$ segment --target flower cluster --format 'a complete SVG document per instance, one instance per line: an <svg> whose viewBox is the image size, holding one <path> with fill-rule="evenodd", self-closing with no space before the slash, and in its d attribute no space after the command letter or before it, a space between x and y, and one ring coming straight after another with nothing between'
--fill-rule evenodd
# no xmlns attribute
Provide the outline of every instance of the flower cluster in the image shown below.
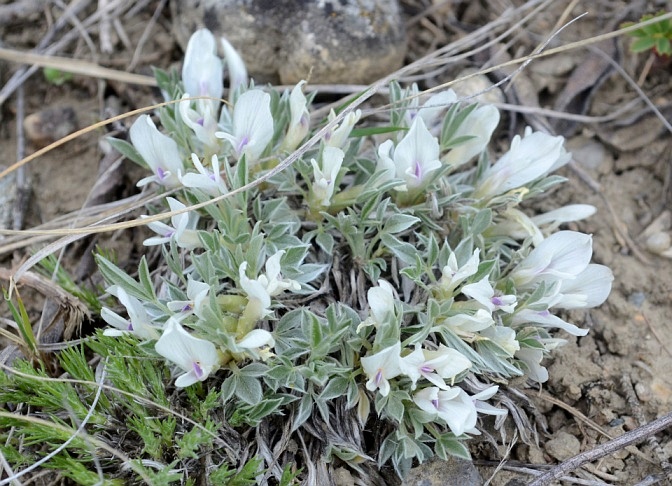
<svg viewBox="0 0 672 486"><path fill-rule="evenodd" d="M562 319L558 311L595 307L607 299L613 278L609 268L592 263L592 236L558 229L562 224L591 216L594 207L574 205L529 217L523 203L563 180L550 174L570 160L562 138L529 130L514 138L507 152L491 163L488 146L500 116L493 106L462 106L451 90L424 99L415 84L406 90L393 83L389 131L373 150L361 134L352 131L363 115L359 110L329 114L324 137L291 166L248 191L237 190L273 168L313 133L305 80L285 94L253 86L237 53L225 39L218 41L205 29L190 38L180 82L159 71L158 81L167 98L177 102L158 111L163 133L148 114L138 118L130 129L130 142L112 141L118 149L153 172L137 184L171 192L160 209L171 210L170 224L152 221L146 226L156 234L143 242L148 247L160 245L165 264L151 274L144 259L135 280L102 256L97 259L110 288L128 317L106 308L101 311L110 335L133 334L157 358L165 359L177 371L176 388L207 382L221 387L223 399L235 405L238 424L254 425L274 414L286 414L294 431L309 420L333 421L331 401L356 411L363 433L369 420L384 420L397 424L375 454L380 465L389 460L402 475L413 459L448 454L469 455L461 441L478 432L479 416L508 413L486 401L497 401L499 387L487 384L522 376L541 383L549 378L542 359L563 341L556 332L583 337L588 331ZM229 75L228 103L222 103L224 65ZM194 203L208 203L201 211L189 209ZM359 457L370 457L370 451L359 450Z"/></svg>

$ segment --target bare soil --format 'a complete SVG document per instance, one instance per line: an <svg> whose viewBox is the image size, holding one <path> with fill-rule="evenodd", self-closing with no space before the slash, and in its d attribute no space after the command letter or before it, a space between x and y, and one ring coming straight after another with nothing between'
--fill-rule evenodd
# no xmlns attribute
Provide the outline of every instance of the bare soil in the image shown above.
<svg viewBox="0 0 672 486"><path fill-rule="evenodd" d="M672 411L672 260L647 251L643 233L658 218L671 208L672 136L642 101L632 110L603 123L589 117L568 133L566 142L573 151L577 170L568 167L563 173L569 181L540 201L538 211L570 203L595 204L598 214L571 227L594 235L594 260L610 267L616 274L612 294L600 309L570 315L574 322L591 329L587 337L562 336L569 340L547 363L551 377L541 392L533 391L527 395L537 409L538 445L526 445L519 441L507 455L505 444L495 449L483 444L475 451L481 474L495 485L504 485L514 478L529 479L519 471L494 470L502 457L508 457L507 466L537 468L544 464L557 464L564 455L589 450L613 437ZM529 82L541 107L554 108L564 95L577 101L561 107L593 117L607 117L638 95L625 78L612 67L603 68L602 79L595 77L586 89L569 92L567 86L583 64L594 61L595 50L583 48L529 66L506 92L508 103L521 104L510 96ZM101 154L98 144L102 131L86 135L33 161L29 166L33 191L26 224L32 226L82 207L97 181ZM108 96L117 97L123 110L140 107L160 98L158 93L148 88L100 82L79 75L59 87L47 83L39 71L24 84L26 115L54 105L72 107L82 128L104 117ZM451 12L449 7L439 8L409 25L409 61L459 37L461 30L474 28L495 16L505 2L462 2ZM662 474L661 464L672 457L672 432L659 433L657 445L646 444L613 454L574 473L577 477L621 485L637 484L650 474ZM585 11L590 13L553 40L555 46L613 30L622 21L636 19L666 2L578 1L569 18ZM162 11L134 71L148 73L150 64L166 68L181 56L170 34L169 11ZM133 17L121 19L131 44L127 45L115 36L115 53L98 58L100 63L122 69L130 59L158 2L150 2ZM2 43L7 47L29 50L48 28L51 22L42 11L3 27ZM555 2L551 9L540 14L534 23L505 50L512 56L527 52L549 34L569 2ZM640 88L670 121L672 117L672 72L669 66L654 67ZM0 128L0 152L5 166L15 161L17 143L15 95L3 107ZM646 55L632 55L627 48L627 40L620 39L612 45L611 58L636 80L647 61ZM90 60L92 55L81 38L60 53ZM411 18L433 4L428 0L407 0L403 3ZM124 164L120 194L132 192L133 168ZM0 71L2 85L18 67L6 64ZM130 239L121 246L131 248L139 236L113 235L107 239ZM15 252L13 259L6 256L2 266L10 267L26 255ZM510 139L512 124L503 126L499 136ZM518 129L531 120L514 114ZM37 303L30 308L35 316L41 309ZM442 80L427 79L428 87ZM509 442L514 428L507 426Z"/></svg>

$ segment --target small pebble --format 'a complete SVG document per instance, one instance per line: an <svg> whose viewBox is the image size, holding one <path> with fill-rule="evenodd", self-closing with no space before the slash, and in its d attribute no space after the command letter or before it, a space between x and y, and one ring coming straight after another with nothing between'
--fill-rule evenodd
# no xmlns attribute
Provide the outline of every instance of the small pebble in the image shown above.
<svg viewBox="0 0 672 486"><path fill-rule="evenodd" d="M292 84L306 78L312 84L329 83L368 84L396 70L402 65L406 49L405 25L401 13L401 8L397 0L174 0L171 4L174 19L173 30L179 43L185 48L189 36L200 27L206 27L217 36L224 36L240 53L252 77L257 81Z"/></svg>
<svg viewBox="0 0 672 486"><path fill-rule="evenodd" d="M611 166L606 147L600 142L592 138L588 138L583 136L578 136L567 142L567 149L571 151L573 157L579 164L582 168L600 173L605 173Z"/></svg>
<svg viewBox="0 0 672 486"><path fill-rule="evenodd" d="M24 127L26 138L37 147L43 147L60 139L74 132L78 129L78 121L75 111L70 107L52 107L31 114L25 117L24 122Z"/></svg>
<svg viewBox="0 0 672 486"><path fill-rule="evenodd" d="M646 241L646 246L648 250L654 253L661 253L669 249L672 245L672 238L669 233L665 232L658 232L648 237Z"/></svg>
<svg viewBox="0 0 672 486"><path fill-rule="evenodd" d="M558 460L563 461L577 455L580 451L580 442L576 437L563 431L561 431L556 434L554 438L548 441L545 445L546 451L553 457Z"/></svg>
<svg viewBox="0 0 672 486"><path fill-rule="evenodd" d="M644 383L640 382L635 384L634 388L636 393L639 400L643 402L647 402L651 400L652 396L650 387Z"/></svg>
<svg viewBox="0 0 672 486"><path fill-rule="evenodd" d="M628 301L636 307L638 308L642 306L646 299L646 295L642 292L634 292L628 296Z"/></svg>
<svg viewBox="0 0 672 486"><path fill-rule="evenodd" d="M571 384L567 389L567 398L568 398L575 401L582 397L582 393L581 388L575 384Z"/></svg>
<svg viewBox="0 0 672 486"><path fill-rule="evenodd" d="M608 425L611 427L617 427L622 425L626 422L625 421L624 419L619 417L620 418L616 418L611 421L610 421Z"/></svg>

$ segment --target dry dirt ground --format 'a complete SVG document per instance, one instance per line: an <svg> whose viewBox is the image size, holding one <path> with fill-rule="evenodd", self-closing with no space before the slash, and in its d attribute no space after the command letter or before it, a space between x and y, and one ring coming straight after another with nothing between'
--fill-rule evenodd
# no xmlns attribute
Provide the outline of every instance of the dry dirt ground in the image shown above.
<svg viewBox="0 0 672 486"><path fill-rule="evenodd" d="M573 150L576 169L568 168L563 173L569 181L540 202L538 210L570 203L588 203L597 206L597 215L572 227L594 235L595 261L609 266L616 274L612 294L602 308L570 316L591 330L582 338L567 336L569 342L547 362L551 378L541 392L531 391L528 396L538 413L539 447L517 443L507 455L511 468L554 463L607 441L607 435L616 436L672 411L672 260L647 251L647 227L660 224L662 231L670 231L672 152L672 135L642 101L630 82L592 48L580 48L531 64L505 92L507 103L524 106L536 103L541 107L584 114L586 119L572 127L555 125L566 134L568 146ZM104 133L101 129L40 157L29 165L33 191L26 221L29 227L81 207L97 181L101 153L97 142ZM40 70L24 84L26 115L47 107L71 107L76 114L80 128L102 119L110 95L120 101L120 110L141 107L159 96L148 88L93 80L79 75L59 87L46 83ZM454 10L438 1L407 0L403 3L409 15L409 60L413 60L496 17L509 3L503 1L457 2ZM639 484L648 475L662 473L661 462L672 457L672 431L657 435L657 444L638 445L639 452L623 450L587 466L576 476L621 485ZM638 19L640 15L664 7L665 2L603 1L577 1L567 20L585 11L589 14L559 34L550 46L560 45L616 29L621 21ZM149 74L149 65L168 67L182 56L169 33L171 20L167 8L162 12L140 52L134 71ZM121 20L130 45L115 37L115 52L94 60L122 71L128 64L159 2L144 2L146 7ZM571 1L557 1L546 11L539 13L530 26L514 35L504 50L510 57L529 52L550 33ZM17 49L31 49L54 21L42 11L2 27L2 44ZM667 120L672 119L672 70L663 63L655 64L640 87ZM522 473L504 469L494 472L507 447L482 444L474 451L481 460L480 472L485 479L495 474L491 484L503 485ZM2 107L0 150L5 165L15 161L17 97L13 96ZM644 68L647 56L630 54L627 39L599 45L615 64L636 80ZM503 121L499 135L504 140L533 118L514 113ZM92 60L86 41L82 37L61 50L60 54ZM123 173L116 195L128 194L136 177ZM424 80L429 87L457 75L452 71ZM0 71L3 85L18 66L5 64ZM133 248L127 234L109 237L125 248ZM5 255L1 265L7 268L25 255ZM482 66L486 59L468 59L461 67ZM631 109L618 111L632 101Z"/></svg>

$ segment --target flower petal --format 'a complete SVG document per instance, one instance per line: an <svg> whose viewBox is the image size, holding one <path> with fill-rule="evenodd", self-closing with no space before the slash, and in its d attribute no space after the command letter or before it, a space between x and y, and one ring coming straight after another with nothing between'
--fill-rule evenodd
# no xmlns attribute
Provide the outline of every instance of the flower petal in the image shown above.
<svg viewBox="0 0 672 486"><path fill-rule="evenodd" d="M191 36L186 49L182 73L182 78L186 92L191 96L209 96L217 99L221 98L223 91L223 68L221 59L217 55L216 39L208 29L199 29Z"/></svg>
<svg viewBox="0 0 672 486"><path fill-rule="evenodd" d="M247 334L242 340L238 342L238 346L242 348L246 348L251 349L259 348L263 346L268 346L273 347L275 343L274 339L271 333L267 331L259 329L254 329Z"/></svg>
<svg viewBox="0 0 672 486"><path fill-rule="evenodd" d="M243 60L237 50L223 37L220 39L227 65L229 76L229 90L232 95L239 87L247 85L248 79L248 74Z"/></svg>
<svg viewBox="0 0 672 486"><path fill-rule="evenodd" d="M273 137L274 128L272 115L270 109L270 95L258 89L253 89L242 94L238 99L235 105L233 118L234 140L229 137L225 137L232 142L234 150L239 157L246 155L248 163L252 164L258 161L259 157Z"/></svg>
<svg viewBox="0 0 672 486"><path fill-rule="evenodd" d="M533 132L527 130L523 139L519 136L514 137L509 151L505 154L493 165L484 172L474 196L478 198L485 198L495 196L525 185L546 175L568 162L572 158L564 149L564 138L560 136L555 137L542 132Z"/></svg>
<svg viewBox="0 0 672 486"><path fill-rule="evenodd" d="M380 324L384 323L394 310L394 289L389 283L382 279L378 281L379 286L370 288L367 293L367 298L371 312L376 323Z"/></svg>
<svg viewBox="0 0 672 486"><path fill-rule="evenodd" d="M266 287L262 283L255 279L256 280L249 279L246 274L247 264L246 261L241 264L239 271L239 275L240 285L250 299L255 299L259 302L262 309L267 311L270 307L271 303L271 299Z"/></svg>
<svg viewBox="0 0 672 486"><path fill-rule="evenodd" d="M366 384L367 389L373 391L379 388L381 395L385 396L389 395L390 387L388 380L400 375L402 371L401 368L401 359L400 354L401 346L398 341L397 343L374 354L361 358L361 364L364 371L369 379Z"/></svg>
<svg viewBox="0 0 672 486"><path fill-rule="evenodd" d="M595 264L589 264L584 271L580 273L572 280L563 280L559 290L561 295L560 299L554 306L562 309L585 308L591 308L601 305L606 300L610 293L614 276L611 270L606 266Z"/></svg>
<svg viewBox="0 0 672 486"><path fill-rule="evenodd" d="M540 281L552 282L568 278L573 278L585 270L589 263L592 253L592 236L572 231L559 231L546 238L534 249L528 255L514 270L510 275L517 287L524 288L532 286Z"/></svg>
<svg viewBox="0 0 672 486"><path fill-rule="evenodd" d="M132 144L148 165L155 174L155 180L160 184L171 187L178 185L177 173L184 169L184 168L177 144L173 139L159 132L154 123L149 115L141 115L133 124L130 129L130 137Z"/></svg>
<svg viewBox="0 0 672 486"><path fill-rule="evenodd" d="M588 330L579 328L575 325L567 322L552 314L548 310L542 311L536 311L529 309L524 309L513 315L512 323L517 324L521 324L532 323L536 324L540 327L549 328L559 328L575 336L584 336L588 334Z"/></svg>
<svg viewBox="0 0 672 486"><path fill-rule="evenodd" d="M470 113L460 125L453 136L454 139L467 136L473 137L452 148L448 154L443 158L443 162L454 167L460 166L467 162L485 150L495 129L499 122L500 118L499 110L495 106L486 105L478 108Z"/></svg>
<svg viewBox="0 0 672 486"><path fill-rule="evenodd" d="M421 186L425 181L430 173L441 167L441 163L439 160L439 145L438 141L429 131L426 127L422 118L416 117L409 131L396 147L394 154L394 159L396 170L396 176L405 179L408 188L413 188Z"/></svg>
<svg viewBox="0 0 672 486"><path fill-rule="evenodd" d="M540 383L543 383L547 381L549 376L546 368L540 365L543 358L543 353L540 349L522 348L515 353L515 357L524 362L527 366L528 370L527 374L529 378Z"/></svg>
<svg viewBox="0 0 672 486"><path fill-rule="evenodd" d="M187 373L176 380L176 386L187 386L196 382L205 380L213 369L219 366L220 358L216 348L212 342L191 336L175 319L171 318L167 321L166 327L160 339L156 342L155 347L156 352L173 363Z"/></svg>

